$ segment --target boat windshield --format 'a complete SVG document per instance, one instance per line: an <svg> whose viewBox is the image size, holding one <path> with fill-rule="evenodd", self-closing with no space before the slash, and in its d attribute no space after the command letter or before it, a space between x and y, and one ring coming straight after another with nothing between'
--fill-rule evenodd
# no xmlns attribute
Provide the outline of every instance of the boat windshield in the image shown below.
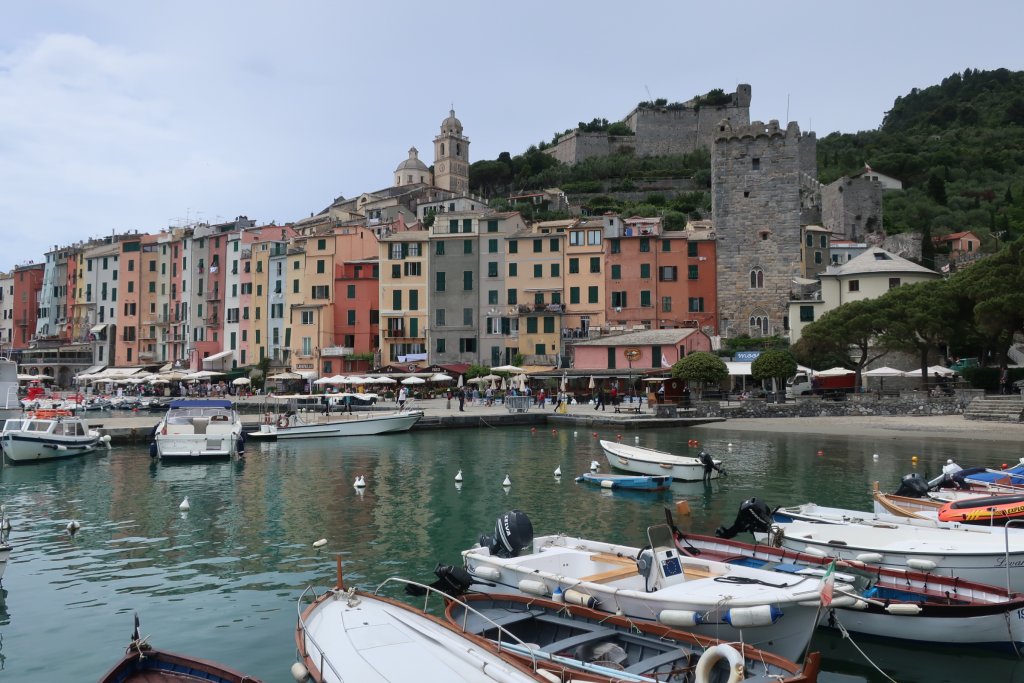
<svg viewBox="0 0 1024 683"><path fill-rule="evenodd" d="M6 421L4 427L4 431L18 431L22 429L22 420L16 419L10 419Z"/></svg>
<svg viewBox="0 0 1024 683"><path fill-rule="evenodd" d="M26 422L22 430L28 432L47 432L54 423L50 421L32 420Z"/></svg>
<svg viewBox="0 0 1024 683"><path fill-rule="evenodd" d="M675 547L673 536L671 531L667 525L655 525L648 528L648 539L652 548L656 550L673 550Z"/></svg>
<svg viewBox="0 0 1024 683"><path fill-rule="evenodd" d="M170 409L168 416L170 418L186 418L205 417L212 418L216 416L221 416L224 420L229 420L233 411L224 408L216 407L179 407Z"/></svg>

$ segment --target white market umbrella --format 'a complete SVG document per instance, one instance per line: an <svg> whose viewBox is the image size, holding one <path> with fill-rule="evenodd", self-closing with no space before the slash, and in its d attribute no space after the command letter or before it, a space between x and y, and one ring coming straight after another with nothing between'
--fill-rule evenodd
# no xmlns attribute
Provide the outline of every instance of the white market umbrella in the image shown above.
<svg viewBox="0 0 1024 683"><path fill-rule="evenodd" d="M270 376L266 379L277 380L294 380L303 379L303 377L297 373L289 372L282 372Z"/></svg>
<svg viewBox="0 0 1024 683"><path fill-rule="evenodd" d="M38 376L29 374L19 373L16 378L20 381L29 381L34 380L38 378ZM78 376L83 378L88 376L82 375Z"/></svg>
<svg viewBox="0 0 1024 683"><path fill-rule="evenodd" d="M464 386L464 376L460 374L458 380L457 385L458 389Z"/></svg>
<svg viewBox="0 0 1024 683"><path fill-rule="evenodd" d="M427 383L423 378L413 376L405 378L401 382L402 384L407 386L412 385L417 385Z"/></svg>
<svg viewBox="0 0 1024 683"><path fill-rule="evenodd" d="M491 391L495 391L496 390L496 386L494 381L492 380L490 383L489 387Z"/></svg>
<svg viewBox="0 0 1024 683"><path fill-rule="evenodd" d="M839 366L815 373L815 376L824 377L834 377L843 376L851 374L855 374L855 371L840 367Z"/></svg>
<svg viewBox="0 0 1024 683"><path fill-rule="evenodd" d="M232 381L232 385L239 386L249 385L251 382L251 380L245 377L238 377Z"/></svg>
<svg viewBox="0 0 1024 683"><path fill-rule="evenodd" d="M374 378L373 383L386 384L394 384L398 382L390 377L382 376L380 377Z"/></svg>
<svg viewBox="0 0 1024 683"><path fill-rule="evenodd" d="M312 384L317 385L324 385L333 384L332 377L324 377L313 381Z"/></svg>
<svg viewBox="0 0 1024 683"><path fill-rule="evenodd" d="M452 381L454 378L444 373L436 373L429 378L429 381L433 382L437 382Z"/></svg>
<svg viewBox="0 0 1024 683"><path fill-rule="evenodd" d="M526 372L525 370L519 367L512 365L502 365L504 366L492 367L491 370L493 372L503 372L517 374L521 374Z"/></svg>
<svg viewBox="0 0 1024 683"><path fill-rule="evenodd" d="M594 389L596 385L595 381L593 376L590 376L588 386L589 389Z"/></svg>
<svg viewBox="0 0 1024 683"><path fill-rule="evenodd" d="M884 378L889 377L902 377L904 373L900 370L890 367L884 366L862 373L862 377L875 377L879 378L879 385L880 389L884 389Z"/></svg>
<svg viewBox="0 0 1024 683"><path fill-rule="evenodd" d="M955 372L943 366L937 365L927 367L927 373L929 377L933 376L937 374L943 377L948 377L953 376ZM920 368L915 370L902 373L904 377L921 377L921 372Z"/></svg>
<svg viewBox="0 0 1024 683"><path fill-rule="evenodd" d="M502 378L496 375L489 374L477 379L484 381L484 382L491 381L501 380Z"/></svg>
<svg viewBox="0 0 1024 683"><path fill-rule="evenodd" d="M904 372L894 368L885 366L866 371L862 373L864 377L877 377L881 378L888 377L899 377L904 376Z"/></svg>

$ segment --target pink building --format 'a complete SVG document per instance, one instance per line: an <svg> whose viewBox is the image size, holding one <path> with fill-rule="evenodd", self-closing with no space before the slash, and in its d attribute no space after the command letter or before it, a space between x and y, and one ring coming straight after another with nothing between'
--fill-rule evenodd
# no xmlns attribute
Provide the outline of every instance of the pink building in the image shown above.
<svg viewBox="0 0 1024 683"><path fill-rule="evenodd" d="M577 343L573 346L575 355L573 366L575 370L617 370L627 369L638 373L670 367L681 358L696 351L711 351L711 340L707 334L697 328L677 328L636 331Z"/></svg>

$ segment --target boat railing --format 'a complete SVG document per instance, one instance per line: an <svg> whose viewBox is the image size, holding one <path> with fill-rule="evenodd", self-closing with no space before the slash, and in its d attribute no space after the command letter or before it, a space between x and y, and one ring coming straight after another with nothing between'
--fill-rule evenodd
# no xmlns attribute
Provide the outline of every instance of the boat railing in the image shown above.
<svg viewBox="0 0 1024 683"><path fill-rule="evenodd" d="M1024 526L1024 519L1011 519L1006 522L1004 529L1004 536L1005 552L1004 563L1006 570L1006 588L1008 594L1013 594L1011 580L1011 566L1009 540L1011 526Z"/></svg>
<svg viewBox="0 0 1024 683"><path fill-rule="evenodd" d="M429 605L431 598L437 596L441 603L441 608L443 612L446 602L455 602L464 609L462 623L457 625L458 629L464 633L469 633L466 622L471 612L498 631L498 636L495 642L499 651L509 649L521 655L529 656L532 668L536 671L538 667L537 661L536 650L496 622L467 603L428 585L413 581L396 577L390 577L384 581L373 591L373 595L378 595L383 587L390 583L395 583L412 586L425 591L423 598L422 612L429 614ZM511 649L506 641L514 641L516 647Z"/></svg>
<svg viewBox="0 0 1024 683"><path fill-rule="evenodd" d="M310 603L315 603L320 597L313 586L309 586L302 593L297 601L298 611L297 629L303 634L302 644L298 654L300 660L308 656L307 640L315 647L319 654L319 660L316 666L323 676L325 666L330 668L337 680L344 682L344 678L339 671L327 657L324 649L309 632L303 619L303 606L309 595L313 596Z"/></svg>

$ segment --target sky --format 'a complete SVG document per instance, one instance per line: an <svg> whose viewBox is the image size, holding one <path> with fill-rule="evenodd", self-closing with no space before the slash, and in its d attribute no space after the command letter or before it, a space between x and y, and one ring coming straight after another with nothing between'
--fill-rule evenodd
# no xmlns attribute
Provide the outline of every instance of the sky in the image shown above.
<svg viewBox="0 0 1024 683"><path fill-rule="evenodd" d="M216 223L244 215L260 224L292 221L322 210L336 198L387 187L412 145L429 166L441 122L453 106L471 143L470 162L515 154L595 116L619 121L642 100L684 101L717 87L731 93L740 82L752 85L751 119L793 121L819 135L877 128L895 99L965 69L1024 68L1019 42L1024 6L1019 0L810 2L657 2L556 1L474 2L197 0L157 3L130 0L5 2L0 23L0 272L43 258L48 249L118 232L153 232L198 221Z"/></svg>

